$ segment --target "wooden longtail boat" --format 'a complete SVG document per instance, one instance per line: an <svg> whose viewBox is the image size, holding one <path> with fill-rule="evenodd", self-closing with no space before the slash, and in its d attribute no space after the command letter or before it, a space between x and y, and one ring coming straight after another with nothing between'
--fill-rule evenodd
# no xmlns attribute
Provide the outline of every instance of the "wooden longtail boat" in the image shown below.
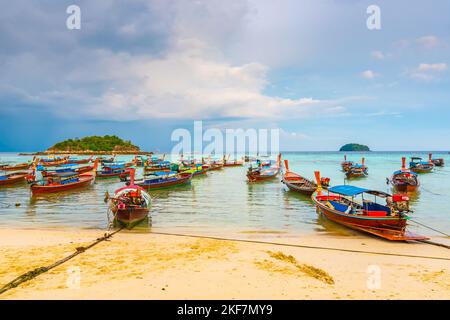
<svg viewBox="0 0 450 320"><path fill-rule="evenodd" d="M409 198L404 195L391 195L383 192L366 189L348 185L336 186L324 191L320 183L320 172L315 172L318 189L311 197L317 208L318 212L328 219L334 222L355 230L361 231L393 241L422 240L427 240L428 238L423 236L411 233L406 230L409 208ZM363 199L363 203L356 202L354 198L361 195L371 195L375 197L375 201L371 201ZM386 205L382 205L376 202L377 198L382 198L386 200Z"/></svg>
<svg viewBox="0 0 450 320"><path fill-rule="evenodd" d="M285 172L282 176L282 183L286 185L290 190L296 192L306 195L312 195L316 191L318 187L316 183L293 172L289 171L289 164L287 159L284 160L285 166ZM322 186L327 187L329 184L330 178L322 178Z"/></svg>
<svg viewBox="0 0 450 320"><path fill-rule="evenodd" d="M91 162L93 158L93 156L88 157L90 158L84 159L74 159L68 158L67 163L68 164L87 164Z"/></svg>
<svg viewBox="0 0 450 320"><path fill-rule="evenodd" d="M131 168L127 168L124 164L113 164L109 165L104 165L101 171L97 171L97 177L100 178L109 178L125 176L129 176L131 171Z"/></svg>
<svg viewBox="0 0 450 320"><path fill-rule="evenodd" d="M29 173L27 172L16 172L12 173L3 175L0 175L0 187L12 185L25 182L27 177Z"/></svg>
<svg viewBox="0 0 450 320"><path fill-rule="evenodd" d="M39 164L46 167L54 167L63 165L68 163L68 157L63 157L65 158L59 158L41 159L39 160Z"/></svg>
<svg viewBox="0 0 450 320"><path fill-rule="evenodd" d="M345 172L347 172L351 166L353 166L354 163L351 161L347 161L347 155L344 155L344 160L341 164L342 170Z"/></svg>
<svg viewBox="0 0 450 320"><path fill-rule="evenodd" d="M137 185L147 190L153 190L169 188L189 184L193 176L191 173L164 172L155 172L149 175L146 175L142 181L136 182Z"/></svg>
<svg viewBox="0 0 450 320"><path fill-rule="evenodd" d="M409 192L416 191L420 185L419 180L417 174L406 168L406 159L404 156L402 159L402 166L401 170L395 171L389 181L396 190L402 192Z"/></svg>
<svg viewBox="0 0 450 320"><path fill-rule="evenodd" d="M85 166L75 167L78 165L74 164L71 164L73 165L67 165L63 167L52 169L54 170L42 170L41 173L43 177L55 176L59 173L66 172L72 172L80 174L92 171L94 167L93 165L91 166Z"/></svg>
<svg viewBox="0 0 450 320"><path fill-rule="evenodd" d="M434 164L430 161L426 162L421 160L423 159L419 157L412 157L409 166L410 164L410 170L416 173L428 173L432 172L434 168Z"/></svg>
<svg viewBox="0 0 450 320"><path fill-rule="evenodd" d="M264 165L263 163L259 162L257 167L255 168L251 166L248 169L247 173L247 177L249 182L257 182L269 180L273 179L277 177L280 171L281 165L281 154L279 154L278 157L276 164L269 167L265 166Z"/></svg>
<svg viewBox="0 0 450 320"><path fill-rule="evenodd" d="M369 167L365 166L365 158L362 158L362 160L361 164L354 164L347 168L346 174L347 178L353 178L364 177L368 175L368 168Z"/></svg>
<svg viewBox="0 0 450 320"><path fill-rule="evenodd" d="M242 166L244 165L244 161L232 160L228 159L230 158L230 156L229 154L227 159L226 160L224 155L223 160L223 166L226 167L233 167Z"/></svg>
<svg viewBox="0 0 450 320"><path fill-rule="evenodd" d="M164 161L157 163L153 163L149 164L144 167L144 172L150 172L167 171L171 171L171 162L169 161Z"/></svg>
<svg viewBox="0 0 450 320"><path fill-rule="evenodd" d="M8 165L1 165L0 168L1 171L16 171L29 169L34 162L36 161L36 156L35 158L34 156L32 161L27 163L23 163Z"/></svg>
<svg viewBox="0 0 450 320"><path fill-rule="evenodd" d="M433 166L440 167L444 167L445 163L444 159L442 158L432 158L432 154L430 152L429 156L429 160L435 165Z"/></svg>
<svg viewBox="0 0 450 320"><path fill-rule="evenodd" d="M95 182L97 166L98 165L97 160L94 164L94 167L92 171L88 173L78 174L79 173L66 172L55 175L57 176L48 177L41 181L36 181L31 184L31 191L33 195L38 194L49 193L53 193L91 186Z"/></svg>
<svg viewBox="0 0 450 320"><path fill-rule="evenodd" d="M127 228L130 229L146 219L149 213L151 204L151 197L145 190L134 183L135 169L130 170L130 181L128 185L115 191L114 195L110 200L110 209L114 216L114 222Z"/></svg>

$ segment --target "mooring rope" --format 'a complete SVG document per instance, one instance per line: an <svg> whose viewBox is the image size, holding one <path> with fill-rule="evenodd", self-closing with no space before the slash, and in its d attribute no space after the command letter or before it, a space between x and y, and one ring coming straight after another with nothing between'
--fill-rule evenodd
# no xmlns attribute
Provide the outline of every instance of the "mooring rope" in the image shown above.
<svg viewBox="0 0 450 320"><path fill-rule="evenodd" d="M312 249L335 251L355 253L369 254L389 256L394 256L416 258L421 258L439 260L443 260L450 261L450 258L429 256L425 256L404 254L382 252L348 249L329 247L314 246L284 243L265 241L245 239L225 238L221 237L211 236L194 235L173 233L163 232L155 232L153 231L149 234L154 234L172 236L185 237L226 241L239 242L261 244L290 247ZM448 245L447 247L449 250L450 248Z"/></svg>
<svg viewBox="0 0 450 320"><path fill-rule="evenodd" d="M4 286L0 290L0 295L14 288L15 288L21 284L31 280L44 273L72 259L78 255L93 247L99 243L107 240L117 233L124 229L123 227L111 233L105 233L105 235L95 240L94 242L87 246L77 247L75 252L68 256L48 266L39 267L34 269L19 276Z"/></svg>
<svg viewBox="0 0 450 320"><path fill-rule="evenodd" d="M409 221L411 221L419 225L424 227L441 234L446 236L449 237L450 237L450 235L438 230L424 224L419 222L418 221L414 219L410 219Z"/></svg>

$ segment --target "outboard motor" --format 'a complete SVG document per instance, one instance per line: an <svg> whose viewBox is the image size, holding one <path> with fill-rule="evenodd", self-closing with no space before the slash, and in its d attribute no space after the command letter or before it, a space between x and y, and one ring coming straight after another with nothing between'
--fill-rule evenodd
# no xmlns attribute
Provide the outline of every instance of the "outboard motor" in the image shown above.
<svg viewBox="0 0 450 320"><path fill-rule="evenodd" d="M410 200L408 196L403 194L396 194L392 196L392 204L391 204L393 209L399 212L409 212L409 200Z"/></svg>

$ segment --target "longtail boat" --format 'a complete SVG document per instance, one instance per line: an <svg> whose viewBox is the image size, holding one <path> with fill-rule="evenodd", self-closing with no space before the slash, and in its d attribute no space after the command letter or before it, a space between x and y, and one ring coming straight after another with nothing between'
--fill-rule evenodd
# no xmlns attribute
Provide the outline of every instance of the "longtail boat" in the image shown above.
<svg viewBox="0 0 450 320"><path fill-rule="evenodd" d="M352 161L348 161L347 159L347 155L344 155L344 160L341 164L342 170L345 172L347 172L351 166L353 166L354 163Z"/></svg>
<svg viewBox="0 0 450 320"><path fill-rule="evenodd" d="M247 177L249 182L256 182L269 180L273 179L278 176L281 166L281 154L279 154L278 157L277 162L268 166L258 160L257 162L257 166L256 168L251 165L249 167L247 173Z"/></svg>
<svg viewBox="0 0 450 320"><path fill-rule="evenodd" d="M101 165L107 165L115 162L115 157L116 157L114 154L113 156L109 158L99 157L97 159Z"/></svg>
<svg viewBox="0 0 450 320"><path fill-rule="evenodd" d="M29 173L27 172L16 172L8 174L0 175L0 187L5 186L13 185L16 184L21 183L26 181L26 177L27 177Z"/></svg>
<svg viewBox="0 0 450 320"><path fill-rule="evenodd" d="M285 166L285 171L282 176L282 183L286 185L290 190L296 192L306 195L312 195L316 191L318 186L315 182L303 177L300 175L289 170L289 164L287 159L284 160ZM322 182L322 186L326 187L329 185L330 179L328 178L321 178Z"/></svg>
<svg viewBox="0 0 450 320"><path fill-rule="evenodd" d="M404 156L402 159L402 168L399 170L394 172L392 176L389 180L393 187L398 191L405 192L416 191L420 185L418 175L410 170L406 168L406 159Z"/></svg>
<svg viewBox="0 0 450 320"><path fill-rule="evenodd" d="M131 168L127 168L125 164L121 163L123 164L116 164L104 165L102 169L103 170L97 171L97 177L100 178L109 178L125 176L129 176L131 171Z"/></svg>
<svg viewBox="0 0 450 320"><path fill-rule="evenodd" d="M132 169L130 173L130 183L126 186L116 190L113 197L110 200L110 204L109 208L114 215L114 222L118 223L118 224L130 229L146 219L150 211L151 201L150 195L142 188L134 184L135 169Z"/></svg>
<svg viewBox="0 0 450 320"><path fill-rule="evenodd" d="M351 178L364 177L368 175L368 168L365 164L365 158L362 158L362 160L361 164L354 164L347 168L346 174L347 178Z"/></svg>
<svg viewBox="0 0 450 320"><path fill-rule="evenodd" d="M434 164L430 161L422 161L422 158L418 157L412 157L409 166L410 164L410 170L416 173L428 173L432 172L434 168Z"/></svg>
<svg viewBox="0 0 450 320"><path fill-rule="evenodd" d="M442 158L433 158L431 152L429 155L429 160L435 165L433 166L440 167L444 167L445 163L444 159Z"/></svg>
<svg viewBox="0 0 450 320"><path fill-rule="evenodd" d="M162 162L146 164L148 165L144 166L144 172L148 172L167 171L171 171L171 162L169 161L162 161Z"/></svg>
<svg viewBox="0 0 450 320"><path fill-rule="evenodd" d="M48 177L40 181L34 181L31 185L31 191L33 195L38 194L49 193L53 193L91 186L95 182L97 166L98 165L97 160L94 164L94 169L90 172L81 174L70 172L66 172L60 173L54 176Z"/></svg>
<svg viewBox="0 0 450 320"><path fill-rule="evenodd" d="M226 167L233 167L242 166L244 165L244 161L234 160L230 160L230 154L229 154L227 159L226 160L224 155L223 160L223 166Z"/></svg>
<svg viewBox="0 0 450 320"><path fill-rule="evenodd" d="M79 166L76 164L66 164L66 165L49 169L50 168L39 168L38 166L38 170L40 170L43 177L47 177L56 175L63 172L72 172L80 174L88 172L93 170L94 166Z"/></svg>
<svg viewBox="0 0 450 320"><path fill-rule="evenodd" d="M33 157L33 159L31 162L15 164L8 164L10 165L5 164L0 166L0 170L3 171L16 171L29 169L36 159L36 157Z"/></svg>
<svg viewBox="0 0 450 320"><path fill-rule="evenodd" d="M422 240L427 240L428 238L423 236L411 233L406 230L409 210L409 198L405 195L396 194L392 195L382 192L348 185L335 186L324 191L320 183L320 172L315 172L318 189L311 197L316 206L319 213L328 219L334 222L355 230L361 231L393 241ZM374 197L374 201L363 198L361 203L355 201L355 196L370 195ZM379 198L386 199L386 206L376 202Z"/></svg>
<svg viewBox="0 0 450 320"><path fill-rule="evenodd" d="M63 165L68 163L68 157L64 157L60 158L61 157L57 158L39 159L39 164L43 166L50 167L54 167Z"/></svg>
<svg viewBox="0 0 450 320"><path fill-rule="evenodd" d="M191 173L164 172L153 172L152 174L146 175L142 181L136 182L137 185L147 190L153 190L169 188L189 184L193 176Z"/></svg>
<svg viewBox="0 0 450 320"><path fill-rule="evenodd" d="M91 162L93 158L93 156L88 157L90 158L85 159L69 158L67 160L67 164L87 164Z"/></svg>

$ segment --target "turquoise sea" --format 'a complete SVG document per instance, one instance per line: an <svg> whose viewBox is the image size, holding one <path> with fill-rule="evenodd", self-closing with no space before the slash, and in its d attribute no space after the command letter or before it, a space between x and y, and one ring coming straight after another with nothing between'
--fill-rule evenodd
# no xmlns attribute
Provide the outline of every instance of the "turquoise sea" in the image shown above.
<svg viewBox="0 0 450 320"><path fill-rule="evenodd" d="M183 232L208 235L219 234L233 235L237 234L255 237L262 237L275 234L280 237L324 233L330 233L346 236L353 232L318 217L315 208L309 198L287 190L278 178L270 182L248 184L246 180L246 167L232 167L217 171L209 172L207 176L194 178L191 185L173 189L152 192L153 202L150 219L147 223L139 226L134 231L149 232L154 231ZM30 189L26 183L12 187L0 188L0 227L37 228L108 228L107 206L103 201L106 190L111 194L123 184L117 179L99 180L90 188L53 195L31 197ZM322 176L330 177L332 186L346 183L379 190L392 192L385 179L394 171L401 167L401 156L420 156L427 159L429 153L411 152L377 152L348 154L348 160L360 162L362 157L366 157L366 164L369 168L369 176L358 180L344 181L345 176L340 167L344 154L337 152L298 152L283 154L283 158L289 160L291 170L307 177L313 178L315 169L321 171ZM436 152L433 157L445 159L447 167L436 168L434 173L420 175L421 185L419 192L411 195L412 218L450 234L450 210L448 196L450 189L450 154ZM32 158L10 153L0 153L0 162L24 162ZM410 230L430 236L440 236L433 231L411 224ZM116 160L131 160L132 156L118 156Z"/></svg>

